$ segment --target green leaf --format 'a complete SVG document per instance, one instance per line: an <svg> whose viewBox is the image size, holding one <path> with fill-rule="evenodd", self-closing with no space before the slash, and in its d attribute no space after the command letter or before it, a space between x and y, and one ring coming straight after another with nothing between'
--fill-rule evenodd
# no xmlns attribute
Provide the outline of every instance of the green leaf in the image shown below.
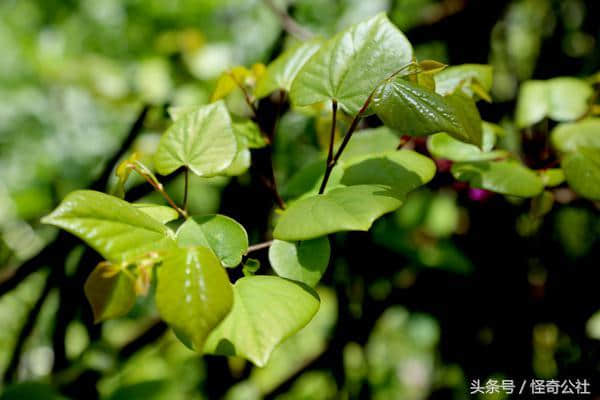
<svg viewBox="0 0 600 400"><path fill-rule="evenodd" d="M468 181L471 186L492 191L497 193L521 197L533 197L541 193L544 186L540 177L533 171L527 168L518 162L511 160L493 162L473 162L457 163L453 165L451 171L455 178L462 181Z"/></svg>
<svg viewBox="0 0 600 400"><path fill-rule="evenodd" d="M579 122L560 124L552 131L551 140L554 148L562 152L567 152L576 151L580 148L585 147L600 148L600 118L590 118Z"/></svg>
<svg viewBox="0 0 600 400"><path fill-rule="evenodd" d="M71 192L52 213L42 219L42 222L60 227L79 237L102 255L106 259L113 261L123 261L152 250L164 248L174 245L172 232L160 222L141 211L129 203L116 197L99 192L86 190Z"/></svg>
<svg viewBox="0 0 600 400"><path fill-rule="evenodd" d="M238 140L239 147L246 148L255 149L264 147L268 145L268 142L264 135L261 132L257 124L249 120L233 123L233 130Z"/></svg>
<svg viewBox="0 0 600 400"><path fill-rule="evenodd" d="M190 218L179 228L176 234L177 238L177 242L179 246L204 246L213 250L225 267L234 267L241 263L242 257L248 249L248 237L246 231L243 226L233 219L226 216L217 214Z"/></svg>
<svg viewBox="0 0 600 400"><path fill-rule="evenodd" d="M137 209L143 212L163 224L170 222L179 218L179 215L176 210L170 207L148 203L133 203L132 205Z"/></svg>
<svg viewBox="0 0 600 400"><path fill-rule="evenodd" d="M333 99L337 100L342 109L351 114L357 114L373 90L385 79L412 61L412 47L404 35L388 19L383 12L368 20L352 26L336 35L326 42L322 46L301 69L293 83L290 92L291 101L298 106L305 106Z"/></svg>
<svg viewBox="0 0 600 400"><path fill-rule="evenodd" d="M430 181L435 174L436 168L435 163L429 158L410 150L401 150L384 153L372 154L354 158L343 163L344 172L340 183L347 186L362 185L384 185L391 188L397 197L402 197L412 190Z"/></svg>
<svg viewBox="0 0 600 400"><path fill-rule="evenodd" d="M246 172L249 168L251 164L251 154L249 150L244 148L244 149L239 150L234 159L229 167L222 172L223 175L230 176L237 176L241 175Z"/></svg>
<svg viewBox="0 0 600 400"><path fill-rule="evenodd" d="M196 350L201 350L208 335L225 317L231 311L233 300L233 294L228 277L217 258L211 250L205 247L198 246L190 248L169 250L162 254L163 261L157 272L156 304L159 312L163 319L179 333L190 339Z"/></svg>
<svg viewBox="0 0 600 400"><path fill-rule="evenodd" d="M372 102L372 108L386 125L404 134L419 136L428 135L440 132L445 132L462 141L472 143L480 146L482 142L481 118L473 100L458 92L445 97L424 88L401 77L397 77L383 84L375 93Z"/></svg>
<svg viewBox="0 0 600 400"><path fill-rule="evenodd" d="M269 250L269 260L272 267L279 276L301 282L313 287L319 282L329 263L330 255L330 245L327 236L310 240L295 242L289 242L278 240L274 241Z"/></svg>
<svg viewBox="0 0 600 400"><path fill-rule="evenodd" d="M395 150L399 143L398 134L387 127L382 126L374 129L367 129L356 131L341 156L340 161L348 161L354 158L369 154L386 152Z"/></svg>
<svg viewBox="0 0 600 400"><path fill-rule="evenodd" d="M584 197L593 200L600 200L600 149L596 148L580 148L577 152L567 154L562 161L561 165L565 173L566 179L570 186L575 192Z"/></svg>
<svg viewBox="0 0 600 400"><path fill-rule="evenodd" d="M114 265L107 262L103 262L96 267L89 276L84 286L85 295L92 307L94 318L96 323L101 321L126 315L131 309L135 303L136 298L135 285L135 280L132 274L128 271L124 269L122 265Z"/></svg>
<svg viewBox="0 0 600 400"><path fill-rule="evenodd" d="M47 383L31 382L22 382L5 387L3 391L0 395L0 400L28 400L26 399L35 400L69 400L69 399L58 394L53 386Z"/></svg>
<svg viewBox="0 0 600 400"><path fill-rule="evenodd" d="M186 113L174 122L172 126L164 133L161 139L154 158L155 166L158 173L166 175L181 167L186 166L197 175L207 177L218 175L230 166L237 153L237 145L235 136L233 131L231 119L222 100L218 102L200 107L195 111Z"/></svg>
<svg viewBox="0 0 600 400"><path fill-rule="evenodd" d="M464 93L472 97L474 93L470 86L474 83L479 84L487 93L491 90L493 82L493 70L490 65L476 64L463 64L465 65L452 66L445 69L434 76L435 82L436 92L441 95L445 96L455 92L457 88L461 87Z"/></svg>
<svg viewBox="0 0 600 400"><path fill-rule="evenodd" d="M282 188L282 195L286 199L292 199L307 195L313 195L318 193L325 172L326 160L317 160L304 167L291 177ZM338 186L343 174L341 166L335 166L331 173L326 190L329 191Z"/></svg>
<svg viewBox="0 0 600 400"><path fill-rule="evenodd" d="M317 39L304 42L286 51L279 56L268 66L266 71L262 78L257 84L254 95L259 99L262 98L279 89L289 92L293 82L300 70L304 65L321 46L321 40Z"/></svg>
<svg viewBox="0 0 600 400"><path fill-rule="evenodd" d="M550 168L552 169L539 170L537 171L545 186L548 187L552 187L557 186L561 184L565 181L565 175L563 170L559 168Z"/></svg>
<svg viewBox="0 0 600 400"><path fill-rule="evenodd" d="M260 267L260 261L256 259L250 258L248 258L244 264L242 270L244 276L254 276Z"/></svg>
<svg viewBox="0 0 600 400"><path fill-rule="evenodd" d="M538 81L534 80L525 82L521 87L517 104L516 115L516 123L519 128L528 127L541 121L546 117L558 121L570 121L575 120L585 115L590 106L589 101L593 94L593 90L589 83L579 79L566 77L552 79L545 81Z"/></svg>
<svg viewBox="0 0 600 400"><path fill-rule="evenodd" d="M232 310L225 320L211 333L204 348L204 352L231 356L235 355L246 358L258 366L264 366L277 345L302 328L309 322L318 310L320 301L318 295L313 290L306 286L274 276L254 276L240 278L234 285L234 301Z"/></svg>
<svg viewBox="0 0 600 400"><path fill-rule="evenodd" d="M399 208L402 202L389 187L378 185L360 185L356 186L344 187L334 189L327 193L304 198L293 203L283 212L278 221L273 234L274 238L289 241L306 240L315 238L339 231L358 230L367 231L373 222L382 215Z"/></svg>
<svg viewBox="0 0 600 400"><path fill-rule="evenodd" d="M427 146L430 153L437 158L445 159L457 162L474 161L487 161L505 157L509 154L505 151L500 150L484 152L478 147L474 145L465 143L456 139L445 133L440 133L433 135L428 139Z"/></svg>

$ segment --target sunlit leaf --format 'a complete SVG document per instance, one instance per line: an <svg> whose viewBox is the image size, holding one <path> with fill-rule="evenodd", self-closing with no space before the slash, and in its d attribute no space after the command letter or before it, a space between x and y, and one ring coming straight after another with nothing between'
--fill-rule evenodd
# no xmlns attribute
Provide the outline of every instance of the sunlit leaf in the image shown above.
<svg viewBox="0 0 600 400"><path fill-rule="evenodd" d="M567 154L564 158L561 163L566 179L570 186L575 192L584 197L593 200L600 200L600 148L587 148L583 147L572 153Z"/></svg>
<svg viewBox="0 0 600 400"><path fill-rule="evenodd" d="M316 313L319 307L319 296L307 286L274 276L253 276L240 278L234 285L234 298L233 307L230 313L225 319L210 335L204 348L205 352L224 355L237 355L248 359L258 366L264 366L276 346L306 325Z"/></svg>
<svg viewBox="0 0 600 400"><path fill-rule="evenodd" d="M233 294L227 274L212 251L206 247L199 246L188 248L175 249L161 253L162 263L158 268L157 277L156 304L159 312L163 319L180 334L188 338L196 350L201 350L208 335L225 317L232 308Z"/></svg>
<svg viewBox="0 0 600 400"><path fill-rule="evenodd" d="M506 157L508 153L502 150L484 152L477 146L457 140L445 133L440 133L433 135L428 139L427 146L430 153L436 157L457 162L472 161L486 161Z"/></svg>
<svg viewBox="0 0 600 400"><path fill-rule="evenodd" d="M278 240L274 241L269 250L269 261L273 269L279 276L301 282L313 287L318 283L328 265L330 256L330 245L327 236L310 240L295 242L289 242Z"/></svg>
<svg viewBox="0 0 600 400"><path fill-rule="evenodd" d="M155 156L155 169L161 174L166 175L181 167L187 166L191 171L200 176L206 177L218 175L231 165L237 153L237 144L232 126L232 122L223 102L219 102L200 107L195 111L186 113L174 122L172 126L163 134Z"/></svg>
<svg viewBox="0 0 600 400"><path fill-rule="evenodd" d="M399 143L398 134L387 127L382 126L382 127L371 129L366 129L355 132L341 156L340 160L345 161L351 160L353 158L375 153L380 153L395 150Z"/></svg>
<svg viewBox="0 0 600 400"><path fill-rule="evenodd" d="M457 88L461 88L464 93L472 96L474 92L473 89L473 84L477 84L484 93L490 92L493 82L493 71L491 65L475 64L465 64L463 65L451 66L438 73L434 76L436 85L436 92L444 96L455 92Z"/></svg>
<svg viewBox="0 0 600 400"><path fill-rule="evenodd" d="M107 262L103 262L96 267L89 276L84 286L84 291L87 298L92 307L95 322L99 322L108 319L119 317L128 313L135 303L136 298L135 285L135 279L131 273L125 269L123 265L114 265Z"/></svg>
<svg viewBox="0 0 600 400"><path fill-rule="evenodd" d="M261 148L269 144L266 138L261 132L258 126L253 122L249 120L245 120L247 121L233 123L233 130L238 140L239 145L243 148L248 148L252 149Z"/></svg>
<svg viewBox="0 0 600 400"><path fill-rule="evenodd" d="M445 132L462 141L478 145L482 145L482 137L481 118L473 100L461 93L455 93L446 97L442 97L436 93L421 87L401 77L396 77L383 85L374 93L372 104L372 108L385 124L403 134L422 136L440 132Z"/></svg>
<svg viewBox="0 0 600 400"><path fill-rule="evenodd" d="M290 95L293 103L298 106L304 106L333 99L337 100L343 110L355 115L363 105L371 93L381 82L412 61L412 47L404 35L381 13L365 21L355 25L338 34L323 44L321 48L312 56L299 72L291 87Z"/></svg>
<svg viewBox="0 0 600 400"><path fill-rule="evenodd" d="M563 170L559 168L551 168L549 169L539 170L537 171L546 187L552 187L557 186L561 184L565 181L565 175Z"/></svg>
<svg viewBox="0 0 600 400"><path fill-rule="evenodd" d="M135 208L141 211L160 222L164 224L170 222L179 218L177 211L171 207L159 205L148 203L131 203Z"/></svg>
<svg viewBox="0 0 600 400"><path fill-rule="evenodd" d="M66 230L81 238L105 258L112 261L123 261L152 250L168 247L174 244L172 232L160 222L123 200L100 192L85 190L71 192L52 213L42 219L43 223L54 225Z"/></svg>
<svg viewBox="0 0 600 400"><path fill-rule="evenodd" d="M527 168L518 162L511 160L503 160L505 161L486 162L488 161L457 163L452 166L452 173L456 179L469 182L472 187L484 189L498 193L521 197L533 197L542 192L544 186L540 177L533 171Z"/></svg>
<svg viewBox="0 0 600 400"><path fill-rule="evenodd" d="M590 118L579 122L559 124L552 132L551 137L551 142L556 149L562 152L568 152L575 151L582 147L600 148L600 118Z"/></svg>
<svg viewBox="0 0 600 400"><path fill-rule="evenodd" d="M177 243L181 246L204 246L213 250L224 266L230 267L234 267L241 263L243 254L248 250L248 237L244 227L233 219L226 216L217 214L198 217L193 217L186 220L177 231Z"/></svg>

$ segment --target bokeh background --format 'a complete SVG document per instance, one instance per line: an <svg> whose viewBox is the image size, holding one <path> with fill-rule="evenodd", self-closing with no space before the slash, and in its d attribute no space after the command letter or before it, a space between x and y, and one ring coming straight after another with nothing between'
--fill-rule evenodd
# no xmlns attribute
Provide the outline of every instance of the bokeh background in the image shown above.
<svg viewBox="0 0 600 400"><path fill-rule="evenodd" d="M270 61L294 41L283 32L277 16L260 0L2 0L0 7L0 388L0 399L261 399L468 399L472 379L589 379L594 393L600 393L600 326L600 217L597 204L567 196L542 218L529 213L529 203L458 186L442 171L428 187L412 194L403 208L377 222L371 232L335 235L331 265L318 290L323 303L313 323L283 344L266 367L259 370L238 359L200 356L188 350L160 323L152 302L141 299L128 317L93 326L82 285L96 257L72 238L38 222L73 189L114 185L110 164L130 149L150 155L167 123L166 106L207 103L218 76L229 67ZM449 64L490 63L494 68L493 104L481 104L483 119L503 125L505 146L518 151L528 142L513 124L515 100L522 81L560 76L588 76L600 70L600 3L596 0L295 0L274 2L315 34L329 35L382 10L408 35L420 59L435 59ZM248 173L237 178L193 179L190 209L194 214L222 212L244 223L253 243L268 239L271 199ZM322 156L326 129L323 122L290 110L279 124L274 156L276 177L283 185L299 167ZM137 181L131 184L130 198L162 201ZM132 143L122 143L139 115L145 116L141 132ZM175 198L182 196L182 181L175 176L167 186ZM242 100L233 98L229 107L242 107ZM266 266L266 253L258 255ZM499 394L480 398L504 398Z"/></svg>

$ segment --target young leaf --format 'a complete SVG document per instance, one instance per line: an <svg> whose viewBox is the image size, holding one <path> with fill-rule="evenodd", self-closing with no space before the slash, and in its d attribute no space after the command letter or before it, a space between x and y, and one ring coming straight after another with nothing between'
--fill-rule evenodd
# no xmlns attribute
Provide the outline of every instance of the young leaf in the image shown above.
<svg viewBox="0 0 600 400"><path fill-rule="evenodd" d="M588 148L582 147L576 152L567 154L563 159L561 164L565 174L567 181L573 190L580 195L591 200L600 200L600 149L596 148Z"/></svg>
<svg viewBox="0 0 600 400"><path fill-rule="evenodd" d="M102 322L101 321L122 316L128 313L135 303L136 298L135 285L135 279L129 271L123 269L121 265L114 265L109 262L102 262L95 268L89 276L84 286L85 295L92 307L95 322Z"/></svg>
<svg viewBox="0 0 600 400"><path fill-rule="evenodd" d="M462 141L482 146L482 137L481 118L473 100L461 93L455 93L446 97L441 96L401 77L397 77L388 81L375 92L372 102L372 108L386 125L404 134L422 136L440 132L445 132Z"/></svg>
<svg viewBox="0 0 600 400"><path fill-rule="evenodd" d="M267 140L260 130L258 126L253 122L249 120L245 120L247 121L233 123L233 130L238 140L239 147L246 148L255 149L264 147L268 144Z"/></svg>
<svg viewBox="0 0 600 400"><path fill-rule="evenodd" d="M362 185L383 185L391 188L397 197L402 197L412 190L430 181L434 176L436 169L435 163L430 159L418 153L408 150L402 150L375 154L371 154L351 159L343 163L344 171L340 183L347 186Z"/></svg>
<svg viewBox="0 0 600 400"><path fill-rule="evenodd" d="M176 210L170 207L148 203L133 203L132 205L137 209L143 212L163 224L173 221L179 218L179 215Z"/></svg>
<svg viewBox="0 0 600 400"><path fill-rule="evenodd" d="M42 219L42 222L60 227L81 238L105 258L111 261L123 261L144 253L154 250L173 246L172 232L160 222L127 202L118 198L99 192L87 190L81 190L70 193L52 213Z"/></svg>
<svg viewBox="0 0 600 400"><path fill-rule="evenodd" d="M243 254L248 250L248 236L243 226L233 219L226 216L217 214L198 217L194 217L187 219L185 223L181 225L176 234L178 246L204 246L213 250L225 267L234 267L241 263Z"/></svg>
<svg viewBox="0 0 600 400"><path fill-rule="evenodd" d="M328 237L323 237L310 240L295 242L288 242L279 240L275 240L269 249L269 261L273 269L279 276L301 282L313 287L319 282L329 263L330 253L330 246Z"/></svg>
<svg viewBox="0 0 600 400"><path fill-rule="evenodd" d="M321 40L316 39L310 41L304 42L284 52L278 57L268 66L264 75L258 82L255 91L255 95L258 99L262 98L279 89L289 91L294 80L299 71L313 54L318 50L321 44Z"/></svg>
<svg viewBox="0 0 600 400"><path fill-rule="evenodd" d="M453 66L446 68L434 76L435 82L436 92L441 95L445 96L455 92L457 88L461 88L464 93L472 97L474 92L472 86L475 83L486 93L491 90L493 82L493 70L490 65L474 64L465 64L463 65Z"/></svg>
<svg viewBox="0 0 600 400"><path fill-rule="evenodd" d="M356 230L367 231L373 222L382 215L399 208L402 202L389 187L378 185L357 185L359 186L342 187L334 189L327 193L304 198L293 203L283 212L278 221L273 234L274 238L287 241L307 240L323 236L340 231Z"/></svg>
<svg viewBox="0 0 600 400"><path fill-rule="evenodd" d="M356 114L363 105L373 90L385 79L412 61L412 47L404 35L388 19L383 12L367 20L355 25L339 33L325 43L321 47L308 61L299 72L291 87L290 96L293 103L298 106L304 106L335 99L344 110L351 114Z"/></svg>
<svg viewBox="0 0 600 400"><path fill-rule="evenodd" d="M181 248L165 251L162 255L162 265L158 267L157 277L156 304L161 317L182 336L189 339L195 349L199 351L203 349L205 340L209 333L222 321L232 308L233 296L231 285L225 271L212 251L206 247L198 246L189 248Z"/></svg>
<svg viewBox="0 0 600 400"><path fill-rule="evenodd" d="M178 119L174 123L164 134L161 139L155 157L155 167L158 173L166 175L181 167L185 166L199 176L208 177L218 175L231 165L237 153L237 145L230 117L223 102L219 102L203 106L192 112L186 113Z"/></svg>
<svg viewBox="0 0 600 400"><path fill-rule="evenodd" d="M556 121L570 121L578 119L586 113L590 106L589 101L593 93L592 87L586 82L579 79L566 77L552 79L545 81L527 81L521 87L517 104L516 115L516 123L519 128L523 128L540 122L543 118L548 117Z"/></svg>
<svg viewBox="0 0 600 400"><path fill-rule="evenodd" d="M254 276L260 267L260 261L256 259L250 258L248 258L244 264L242 270L244 276Z"/></svg>
<svg viewBox="0 0 600 400"><path fill-rule="evenodd" d="M568 152L577 151L579 148L586 147L600 148L600 118L590 118L579 122L559 124L552 132L551 139L554 148L562 152Z"/></svg>
<svg viewBox="0 0 600 400"><path fill-rule="evenodd" d="M211 333L206 342L204 349L206 353L218 354L232 356L240 356L248 359L258 366L264 366L277 345L302 328L309 322L318 310L320 301L318 295L313 290L306 286L274 276L254 276L240 278L234 285L234 301L232 310L222 323Z"/></svg>
<svg viewBox="0 0 600 400"><path fill-rule="evenodd" d="M455 178L462 181L468 181L472 187L489 190L497 193L521 197L533 197L541 193L544 187L542 180L535 172L527 168L518 162L511 160L493 162L473 162L457 163L453 165L451 171Z"/></svg>
<svg viewBox="0 0 600 400"><path fill-rule="evenodd" d="M487 161L505 157L507 157L508 153L502 150L484 152L478 147L474 145L465 143L454 138L445 133L439 133L429 137L427 144L428 149L431 154L437 158L445 159L457 162L476 161Z"/></svg>
<svg viewBox="0 0 600 400"><path fill-rule="evenodd" d="M565 175L563 170L559 168L552 168L550 169L546 169L537 171L544 184L544 186L548 187L552 187L557 186L561 184L565 181Z"/></svg>

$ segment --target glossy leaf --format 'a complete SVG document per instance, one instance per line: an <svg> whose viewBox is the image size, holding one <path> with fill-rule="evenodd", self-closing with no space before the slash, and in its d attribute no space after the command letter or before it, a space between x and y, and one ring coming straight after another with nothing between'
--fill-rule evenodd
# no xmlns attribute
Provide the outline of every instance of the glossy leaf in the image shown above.
<svg viewBox="0 0 600 400"><path fill-rule="evenodd" d="M237 153L237 142L233 131L231 119L222 101L216 103L203 106L194 111L186 113L174 122L172 126L165 132L160 141L155 157L155 167L158 173L165 175L185 166L197 175L205 177L218 175L231 165Z"/></svg>
<svg viewBox="0 0 600 400"><path fill-rule="evenodd" d="M527 81L521 87L517 104L516 115L516 123L519 128L523 128L537 123L547 117L556 121L570 121L575 120L583 116L588 110L590 106L589 101L593 93L591 86L583 80L567 77L550 79L546 81Z"/></svg>
<svg viewBox="0 0 600 400"><path fill-rule="evenodd" d="M295 242L288 242L279 240L275 240L269 249L269 261L273 269L279 276L301 282L313 287L319 282L329 263L330 255L330 246L328 237L323 237L310 240Z"/></svg>
<svg viewBox="0 0 600 400"><path fill-rule="evenodd" d="M600 148L600 118L590 118L579 122L560 124L552 131L551 138L551 142L556 149L562 152L571 152L583 147L587 147Z"/></svg>
<svg viewBox="0 0 600 400"><path fill-rule="evenodd" d="M527 168L518 162L511 160L493 162L479 162L457 163L453 165L451 171L455 178L462 181L467 181L472 187L484 189L502 194L523 197L533 197L542 192L544 186L540 177L533 171Z"/></svg>
<svg viewBox="0 0 600 400"><path fill-rule="evenodd" d="M289 91L294 80L299 71L313 54L318 50L321 45L321 41L317 39L302 43L284 52L271 63L267 68L265 73L262 78L257 84L255 95L258 99L262 98L279 89Z"/></svg>
<svg viewBox="0 0 600 400"><path fill-rule="evenodd" d="M179 215L176 210L171 207L159 205L148 203L131 203L135 208L143 212L163 224L173 221L179 218Z"/></svg>
<svg viewBox="0 0 600 400"><path fill-rule="evenodd" d="M566 179L570 186L575 192L584 197L593 200L600 200L600 149L596 148L581 148L576 152L567 154L561 164L565 174Z"/></svg>
<svg viewBox="0 0 600 400"><path fill-rule="evenodd" d="M111 261L123 261L152 250L160 249L174 245L172 232L160 222L141 211L129 203L116 197L99 192L86 190L71 192L52 213L42 219L42 222L60 227L81 238L105 258Z"/></svg>
<svg viewBox="0 0 600 400"><path fill-rule="evenodd" d="M248 245L248 236L243 226L233 219L226 216L217 214L198 217L193 217L186 220L177 231L177 243L181 246L204 246L213 250L224 266L230 267L234 267L240 264L243 254L247 251Z"/></svg>
<svg viewBox="0 0 600 400"><path fill-rule="evenodd" d="M462 93L457 93L444 97L434 92L419 86L398 76L384 84L375 92L372 102L372 108L385 124L403 134L418 136L428 135L440 132L445 132L460 140L478 145L482 145L482 132L480 115L473 101Z"/></svg>
<svg viewBox="0 0 600 400"><path fill-rule="evenodd" d="M298 106L305 106L334 99L338 101L341 108L351 114L356 114L363 105L373 90L385 79L412 61L412 47L404 35L388 19L383 12L365 21L357 24L339 33L325 43L309 60L299 72L291 87L290 96L293 103Z"/></svg>
<svg viewBox="0 0 600 400"><path fill-rule="evenodd" d="M135 285L135 280L132 274L128 271L123 269L123 265L114 265L107 262L102 262L96 267L89 276L84 286L85 295L92 307L95 322L97 322L126 315L131 309L135 303L136 298Z"/></svg>
<svg viewBox="0 0 600 400"><path fill-rule="evenodd" d="M205 247L198 246L190 248L169 250L161 254L163 262L158 268L157 276L156 303L159 312L162 317L176 332L189 340L195 349L201 350L208 335L225 317L232 308L233 294L228 277L217 258L211 250Z"/></svg>
<svg viewBox="0 0 600 400"><path fill-rule="evenodd" d="M325 194L308 197L299 200L288 207L279 218L273 234L274 238L289 241L306 240L315 238L339 231L358 230L367 231L375 220L381 216L398 208L403 203L389 187L380 185L359 185L355 186L336 188Z"/></svg>
<svg viewBox="0 0 600 400"><path fill-rule="evenodd" d="M429 158L410 150L401 150L376 154L371 154L360 157L356 157L343 163L344 171L340 183L347 186L362 185L383 185L391 188L395 195L401 197L420 186L430 181L435 174L436 168L435 163Z"/></svg>
<svg viewBox="0 0 600 400"><path fill-rule="evenodd" d="M505 151L501 150L484 152L478 147L474 145L465 143L454 138L445 133L439 133L434 135L433 135L428 139L427 146L430 153L436 157L457 162L474 161L487 161L505 157L509 154Z"/></svg>
<svg viewBox="0 0 600 400"><path fill-rule="evenodd" d="M318 295L307 286L274 276L254 276L240 278L234 285L234 301L232 310L226 318L210 335L204 348L205 352L230 356L234 355L243 357L248 359L258 366L264 366L277 345L302 328L309 322L318 310L320 301Z"/></svg>
<svg viewBox="0 0 600 400"><path fill-rule="evenodd" d="M444 96L448 95L455 92L457 88L461 88L466 95L473 96L472 84L477 84L486 92L490 92L493 82L493 70L490 65L476 64L465 64L463 65L451 66L438 73L434 76L435 80L436 92Z"/></svg>

